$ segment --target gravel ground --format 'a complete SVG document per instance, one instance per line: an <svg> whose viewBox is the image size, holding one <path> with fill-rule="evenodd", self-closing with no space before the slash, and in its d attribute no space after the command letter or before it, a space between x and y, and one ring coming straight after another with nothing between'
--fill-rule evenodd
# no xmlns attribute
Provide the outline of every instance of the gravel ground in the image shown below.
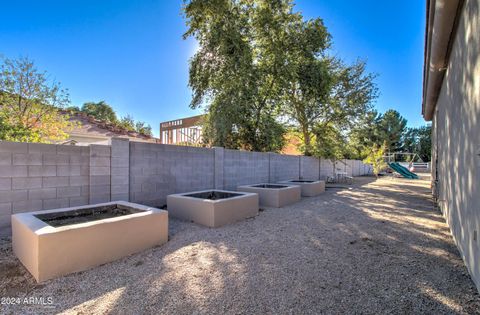
<svg viewBox="0 0 480 315"><path fill-rule="evenodd" d="M368 314L389 313L470 314L479 313L480 297L461 259L441 214L434 209L429 194L429 182L424 180L412 181L385 178L375 181L370 178L357 178L354 187L347 189L330 189L319 197L307 198L291 206L279 209L267 208L254 218L220 228L212 229L176 220L170 219L170 241L165 245L86 271L37 285L12 254L9 241L5 239L0 247L0 297L52 297L54 306L0 305L3 313L43 313L88 314L95 313L134 314L236 314L245 313L278 314L311 314L328 313Z"/></svg>

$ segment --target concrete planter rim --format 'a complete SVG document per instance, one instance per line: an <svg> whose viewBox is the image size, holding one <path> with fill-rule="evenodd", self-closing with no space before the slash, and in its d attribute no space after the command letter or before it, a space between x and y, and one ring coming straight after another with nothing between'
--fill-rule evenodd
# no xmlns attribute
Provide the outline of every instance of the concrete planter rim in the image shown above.
<svg viewBox="0 0 480 315"><path fill-rule="evenodd" d="M287 190L293 188L291 187L300 186L295 184L277 183L257 183L255 184L241 185L237 187L246 187L263 190L276 191ZM285 186L287 187L276 188L272 188L256 187L259 185L266 185L281 186Z"/></svg>
<svg viewBox="0 0 480 315"><path fill-rule="evenodd" d="M94 225L100 225L120 221L127 220L132 218L141 217L155 213L167 212L167 211L134 203L122 201L113 201L111 202L92 204L88 205L64 208L61 208L13 214L12 217L23 218L23 222L37 235L44 235L52 233L56 233L61 231L74 230L80 229ZM142 212L135 213L109 218L79 223L56 227L52 226L38 218L34 215L61 212L65 212L79 210L111 205L118 205L116 204L126 206L141 210Z"/></svg>
<svg viewBox="0 0 480 315"><path fill-rule="evenodd" d="M214 203L221 203L229 201L227 200L238 199L242 198L245 196L258 195L255 193L243 192L218 189L206 189L208 190L192 191L191 192L172 194L168 196L171 196L180 197L198 201L199 202ZM193 197L187 196L192 194L210 192L215 192L213 191L227 193L239 194L241 196L235 196L216 200L197 198L198 197Z"/></svg>

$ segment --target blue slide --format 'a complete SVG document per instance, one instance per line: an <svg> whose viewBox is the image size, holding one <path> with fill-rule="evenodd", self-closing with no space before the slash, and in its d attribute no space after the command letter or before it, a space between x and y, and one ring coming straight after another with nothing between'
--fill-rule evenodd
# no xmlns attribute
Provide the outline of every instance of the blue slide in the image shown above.
<svg viewBox="0 0 480 315"><path fill-rule="evenodd" d="M399 164L399 163L394 162L392 163L388 163L389 167L393 169L396 172L405 178L413 179L417 179L419 178L418 175L410 171L405 167Z"/></svg>

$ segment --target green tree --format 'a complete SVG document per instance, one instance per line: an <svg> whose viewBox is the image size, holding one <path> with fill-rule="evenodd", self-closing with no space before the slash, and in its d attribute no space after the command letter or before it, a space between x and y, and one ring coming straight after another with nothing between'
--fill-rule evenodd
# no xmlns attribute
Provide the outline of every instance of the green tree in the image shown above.
<svg viewBox="0 0 480 315"><path fill-rule="evenodd" d="M139 133L145 135L152 136L152 130L151 126L145 123L146 122L137 121L135 124L135 130Z"/></svg>
<svg viewBox="0 0 480 315"><path fill-rule="evenodd" d="M192 0L186 2L184 10L188 28L184 37L194 36L200 44L200 48L190 62L190 85L193 91L192 107L205 106L207 114L204 129L204 139L211 145L218 145L233 148L242 148L259 151L279 151L284 144L285 120L292 122L302 136L302 149L306 155L312 155L317 146L312 140L315 136L315 129L337 127L342 135L347 127L355 123L358 117L369 109L377 94L373 75L365 72L365 62L359 61L351 65L346 65L336 58L329 57L327 52L331 44L331 37L321 19L304 20L301 14L293 11L293 3L287 0L270 1L264 0L218 0L214 1Z"/></svg>
<svg viewBox="0 0 480 315"><path fill-rule="evenodd" d="M402 117L398 111L390 109L386 111L382 116L381 114L377 120L376 135L375 143L386 143L386 151L390 153L401 152L403 148L403 144L402 139L404 134L406 130L407 120L403 117Z"/></svg>
<svg viewBox="0 0 480 315"><path fill-rule="evenodd" d="M204 137L208 144L259 151L277 151L282 148L285 129L280 120L282 97L288 83L288 53L287 44L290 39L287 33L288 25L302 18L297 14L293 14L290 1L244 0L235 1L227 0L204 1L200 0L192 0L185 3L184 10L188 28L183 38L192 36L198 41L200 48L190 61L190 71L189 84L193 91L192 108L203 106L208 114L205 120L205 130Z"/></svg>
<svg viewBox="0 0 480 315"><path fill-rule="evenodd" d="M373 170L374 173L377 178L378 174L387 167L387 164L384 157L387 149L387 144L386 142L381 146L376 145L378 144L374 144L366 158L364 160L365 164L366 163L372 164Z"/></svg>
<svg viewBox="0 0 480 315"><path fill-rule="evenodd" d="M132 116L131 115L127 115L123 117L122 117L118 123L117 122L118 126L128 131L135 131L135 122Z"/></svg>
<svg viewBox="0 0 480 315"><path fill-rule="evenodd" d="M94 102L90 102L84 103L81 109L81 111L85 113L94 117L99 120L111 123L116 123L117 121L117 117L113 108L104 101L101 101L96 103Z"/></svg>
<svg viewBox="0 0 480 315"><path fill-rule="evenodd" d="M31 60L24 58L13 60L7 58L3 60L0 69L0 140L31 142L54 142L68 138L67 131L73 127L73 123L69 121L69 117L60 113L59 110L69 104L69 98L68 91L61 88L60 83L48 81L48 73L39 71Z"/></svg>
<svg viewBox="0 0 480 315"><path fill-rule="evenodd" d="M414 128L408 128L403 137L404 150L408 152L414 153L418 155L423 162L431 161L431 125Z"/></svg>
<svg viewBox="0 0 480 315"><path fill-rule="evenodd" d="M317 124L313 130L314 134L314 138L313 138L315 145L313 153L316 156L324 158L329 159L335 164L335 161L344 158L347 150L346 142L347 144L346 138L338 128L332 124Z"/></svg>
<svg viewBox="0 0 480 315"><path fill-rule="evenodd" d="M357 117L358 121L352 128L348 136L348 158L355 159L365 159L375 142L378 146L383 142L379 142L377 135L377 126L379 115L376 110L372 109L363 114Z"/></svg>

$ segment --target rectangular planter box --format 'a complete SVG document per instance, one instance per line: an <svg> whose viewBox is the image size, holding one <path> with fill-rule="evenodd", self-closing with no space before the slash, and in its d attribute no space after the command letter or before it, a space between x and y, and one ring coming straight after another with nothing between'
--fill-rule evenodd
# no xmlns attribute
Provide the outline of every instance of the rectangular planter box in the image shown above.
<svg viewBox="0 0 480 315"><path fill-rule="evenodd" d="M248 185L240 186L236 189L239 191L257 193L259 196L260 205L264 206L273 207L280 207L294 203L301 200L301 190L300 186L292 185L268 184L256 184L254 185Z"/></svg>
<svg viewBox="0 0 480 315"><path fill-rule="evenodd" d="M168 213L162 210L132 203L120 201L78 207L23 213L12 215L12 242L14 253L34 277L39 282L71 273L88 269L167 242L168 238ZM117 209L118 216L103 218L100 209ZM89 218L82 222L82 216ZM97 216L92 220L93 213Z"/></svg>
<svg viewBox="0 0 480 315"><path fill-rule="evenodd" d="M206 190L186 193L167 195L167 208L170 215L182 219L192 221L199 224L211 227L217 227L258 215L259 203L258 195L251 193L244 193L220 190Z"/></svg>
<svg viewBox="0 0 480 315"><path fill-rule="evenodd" d="M325 190L325 181L319 180L292 180L288 181L280 182L281 183L292 185L296 185L300 186L301 190L301 195L307 197L311 197L316 196L324 192Z"/></svg>

